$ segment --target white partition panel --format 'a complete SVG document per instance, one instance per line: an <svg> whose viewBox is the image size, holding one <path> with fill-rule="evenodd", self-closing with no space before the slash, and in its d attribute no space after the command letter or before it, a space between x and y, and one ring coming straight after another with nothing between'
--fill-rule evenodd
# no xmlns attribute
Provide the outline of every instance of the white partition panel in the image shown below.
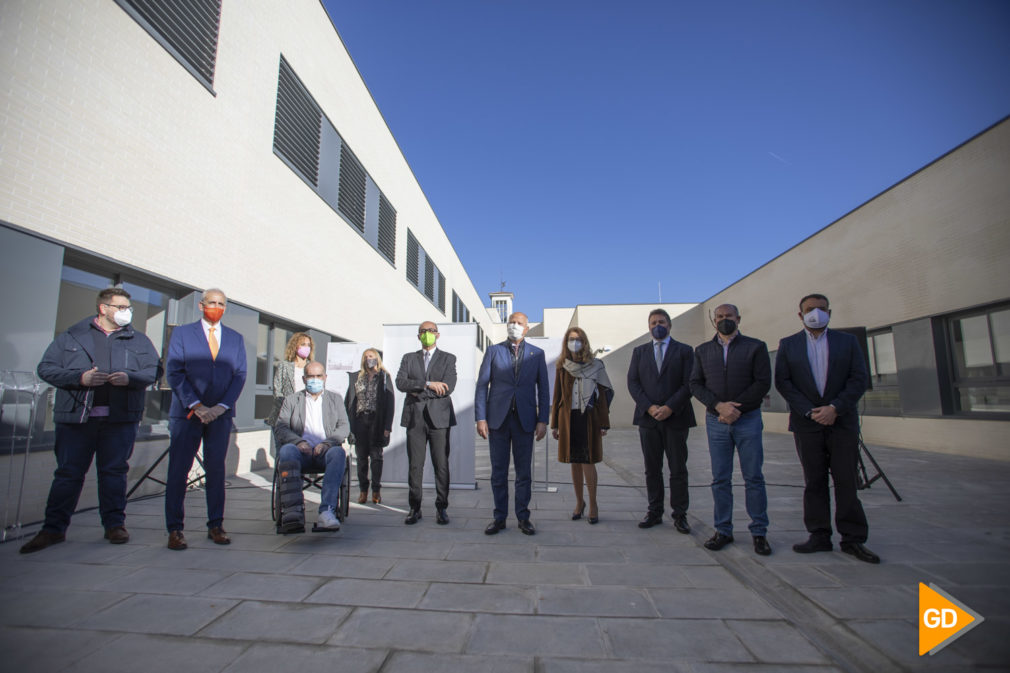
<svg viewBox="0 0 1010 673"><path fill-rule="evenodd" d="M533 468L532 469L535 490L548 490L553 492L556 488L550 486L551 472L558 464L555 443L549 428L545 438L534 446ZM550 393L550 399L553 400L556 364L561 355L562 345L562 339L557 337L527 337L526 341L544 350L547 367ZM570 480L570 474L566 465L564 470L555 473L554 481L563 481Z"/></svg>
<svg viewBox="0 0 1010 673"><path fill-rule="evenodd" d="M475 448L476 438L473 406L477 366L475 345L477 325L473 323L440 323L437 347L456 356L457 384L451 396L457 423L451 430L449 462L451 488L475 489ZM400 422L405 394L396 391L396 409L390 443L384 453L383 485L406 485L408 464L406 452L406 433ZM403 355L421 349L417 336L418 324L403 325L384 325L383 355L385 364L394 380ZM434 478L430 458L425 461L424 488L434 488Z"/></svg>

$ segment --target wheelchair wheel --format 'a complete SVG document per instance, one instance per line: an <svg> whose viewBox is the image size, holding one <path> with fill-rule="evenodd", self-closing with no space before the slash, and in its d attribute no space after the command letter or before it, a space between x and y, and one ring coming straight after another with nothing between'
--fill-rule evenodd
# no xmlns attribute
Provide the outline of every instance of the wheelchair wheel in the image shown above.
<svg viewBox="0 0 1010 673"><path fill-rule="evenodd" d="M280 509L279 496L277 485L278 475L278 470L275 462L272 480L270 501L271 511L271 520L276 523Z"/></svg>
<svg viewBox="0 0 1010 673"><path fill-rule="evenodd" d="M344 476L340 485L337 516L342 523L347 517L349 512L349 498L351 482L351 477L350 460L348 460L345 467Z"/></svg>

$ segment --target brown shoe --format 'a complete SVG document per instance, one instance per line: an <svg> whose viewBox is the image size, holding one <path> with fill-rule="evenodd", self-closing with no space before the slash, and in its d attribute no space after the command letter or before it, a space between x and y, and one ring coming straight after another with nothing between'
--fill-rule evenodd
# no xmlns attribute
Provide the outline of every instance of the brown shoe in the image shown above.
<svg viewBox="0 0 1010 673"><path fill-rule="evenodd" d="M28 542L19 549L20 553L25 554L36 552L55 544L65 541L65 534L41 530Z"/></svg>
<svg viewBox="0 0 1010 673"><path fill-rule="evenodd" d="M175 531L170 531L167 547L171 550L185 550L188 546L182 531L180 529Z"/></svg>
<svg viewBox="0 0 1010 673"><path fill-rule="evenodd" d="M361 491L360 493L357 501L359 504L363 504L367 502L367 492L365 491Z"/></svg>
<svg viewBox="0 0 1010 673"><path fill-rule="evenodd" d="M130 536L125 526L121 525L106 529L104 537L112 544L123 544L129 542Z"/></svg>
<svg viewBox="0 0 1010 673"><path fill-rule="evenodd" d="M215 527L208 529L207 537L212 540L215 544L224 545L230 544L230 539L222 527Z"/></svg>
<svg viewBox="0 0 1010 673"><path fill-rule="evenodd" d="M375 504L380 504L382 500L381 497L380 493L377 491L373 491L372 498L372 502Z"/></svg>

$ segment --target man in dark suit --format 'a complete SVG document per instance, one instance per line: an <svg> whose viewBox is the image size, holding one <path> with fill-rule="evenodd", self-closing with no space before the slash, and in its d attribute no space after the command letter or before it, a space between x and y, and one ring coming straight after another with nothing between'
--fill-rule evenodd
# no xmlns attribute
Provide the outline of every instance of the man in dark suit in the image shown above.
<svg viewBox="0 0 1010 673"><path fill-rule="evenodd" d="M827 329L830 313L828 298L820 294L810 294L801 299L799 316L804 326L803 330L780 341L775 364L775 386L790 408L789 428L792 432L804 473L804 522L810 536L806 542L794 545L793 550L801 554L833 550L828 478L830 471L835 491L835 523L841 538L841 550L867 563L879 563L879 557L864 546L868 533L868 523L857 493L857 478L859 423L857 404L868 386L868 375L860 347L854 335Z"/></svg>
<svg viewBox="0 0 1010 673"><path fill-rule="evenodd" d="M532 486L532 458L534 439L541 440L546 434L550 411L549 383L544 351L523 340L529 329L527 315L517 312L508 317L508 339L487 349L479 369L475 395L476 430L482 438L488 439L491 463L491 482L494 500L494 519L484 531L490 536L505 528L508 509L508 477L510 456L515 465L515 511L520 531L527 535L535 534L535 528L530 521L529 504Z"/></svg>
<svg viewBox="0 0 1010 673"><path fill-rule="evenodd" d="M291 394L284 399L274 427L277 442L280 446L277 456L278 471L282 481L281 490L282 511L278 517L278 532L285 533L304 529L304 505L301 474L306 471L324 472L317 527L324 530L339 530L340 522L337 513L340 486L343 479L346 465L346 454L341 444L349 433L349 424L342 397L337 393L325 389L326 374L324 364L311 360L305 364L303 378L305 389Z"/></svg>
<svg viewBox="0 0 1010 673"><path fill-rule="evenodd" d="M188 547L184 535L184 504L188 475L198 449L202 442L208 516L208 538L217 544L229 544L230 540L223 528L225 492L225 461L236 404L246 379L246 354L242 334L219 323L227 307L227 299L220 289L207 289L199 302L204 317L196 322L176 327L172 333L166 365L166 378L174 393L170 413L170 448L165 500L166 526L169 533L168 549L183 550Z"/></svg>
<svg viewBox="0 0 1010 673"><path fill-rule="evenodd" d="M658 308L650 312L647 323L653 340L634 348L627 378L629 392L636 403L633 422L639 429L644 460L648 498L648 513L638 525L642 529L661 524L664 505L663 458L665 454L670 474L670 501L675 529L686 535L691 530L686 518L689 504L687 462L687 440L689 428L696 425L689 385L693 362L692 348L669 337L670 317L665 310Z"/></svg>
<svg viewBox="0 0 1010 673"><path fill-rule="evenodd" d="M451 428L456 422L451 396L456 384L456 359L454 355L437 348L438 328L434 322L424 322L419 326L418 338L422 346L421 350L404 354L396 378L396 388L406 394L400 425L407 429L408 477L409 492L408 499L410 509L404 523L412 525L422 518L421 509L425 447L429 447L436 483L436 523L443 525L450 523L447 512L450 479L449 466L449 442Z"/></svg>

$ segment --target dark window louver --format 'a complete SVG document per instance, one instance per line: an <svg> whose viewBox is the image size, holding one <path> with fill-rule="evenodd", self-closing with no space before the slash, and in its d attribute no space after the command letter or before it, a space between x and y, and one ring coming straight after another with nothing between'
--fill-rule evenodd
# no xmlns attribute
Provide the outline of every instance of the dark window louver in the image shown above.
<svg viewBox="0 0 1010 673"><path fill-rule="evenodd" d="M186 64L212 88L214 78L220 18L221 0L116 0L119 4L147 24L144 28L160 37L175 55Z"/></svg>
<svg viewBox="0 0 1010 673"><path fill-rule="evenodd" d="M445 280L444 276L439 270L438 275L438 298L437 305L444 316L446 303Z"/></svg>
<svg viewBox="0 0 1010 673"><path fill-rule="evenodd" d="M378 234L377 242L379 251L391 262L395 264L396 226L396 212L385 196L380 193L379 203Z"/></svg>
<svg viewBox="0 0 1010 673"><path fill-rule="evenodd" d="M366 182L364 169L346 143L342 143L340 155L339 187L338 208L361 232L364 232L365 223Z"/></svg>
<svg viewBox="0 0 1010 673"><path fill-rule="evenodd" d="M275 119L274 149L289 162L314 186L318 186L319 146L320 141L321 111L284 58L280 61Z"/></svg>
<svg viewBox="0 0 1010 673"><path fill-rule="evenodd" d="M425 257L425 268L424 293L429 299L433 301L435 300L434 291L434 279L435 281L434 265L431 259L426 256Z"/></svg>
<svg viewBox="0 0 1010 673"><path fill-rule="evenodd" d="M407 278L416 288L419 283L419 248L417 240L408 229L407 240Z"/></svg>
<svg viewBox="0 0 1010 673"><path fill-rule="evenodd" d="M452 322L461 322L458 320L459 314L460 301L457 294L454 290L452 296L452 317L451 315Z"/></svg>

